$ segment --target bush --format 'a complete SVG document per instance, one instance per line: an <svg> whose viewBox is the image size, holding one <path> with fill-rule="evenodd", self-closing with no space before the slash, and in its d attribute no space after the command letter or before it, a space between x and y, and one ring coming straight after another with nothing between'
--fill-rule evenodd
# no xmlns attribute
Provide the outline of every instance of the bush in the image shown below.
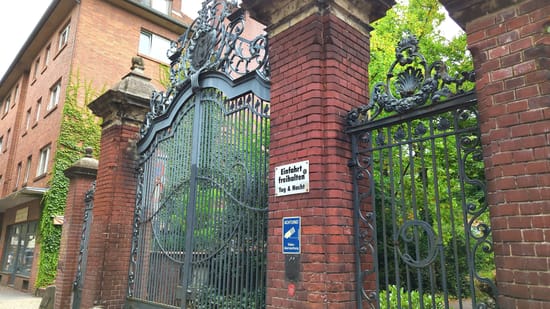
<svg viewBox="0 0 550 309"><path fill-rule="evenodd" d="M443 297L440 295L435 295L435 297L429 294L422 294L422 304L421 301L421 296L419 292L415 290L410 291L406 291L400 286L399 291L395 285L389 285L386 290L380 290L379 299L380 305L380 309L410 308L414 309L423 308L441 309L445 308Z"/></svg>

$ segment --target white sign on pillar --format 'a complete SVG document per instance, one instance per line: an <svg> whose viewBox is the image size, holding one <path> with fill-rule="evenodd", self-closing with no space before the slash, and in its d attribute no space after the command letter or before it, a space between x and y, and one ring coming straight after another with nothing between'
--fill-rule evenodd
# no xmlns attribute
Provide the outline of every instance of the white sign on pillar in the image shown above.
<svg viewBox="0 0 550 309"><path fill-rule="evenodd" d="M309 161L307 160L281 166L275 167L275 196L282 196L309 192Z"/></svg>

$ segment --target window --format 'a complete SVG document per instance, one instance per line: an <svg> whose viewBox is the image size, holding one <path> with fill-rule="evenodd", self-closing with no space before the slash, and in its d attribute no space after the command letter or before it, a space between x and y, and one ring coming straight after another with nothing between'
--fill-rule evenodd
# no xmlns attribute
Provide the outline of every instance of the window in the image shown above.
<svg viewBox="0 0 550 309"><path fill-rule="evenodd" d="M37 58L34 64L33 80L34 79L36 79L38 74L40 62L40 58Z"/></svg>
<svg viewBox="0 0 550 309"><path fill-rule="evenodd" d="M37 171L37 177L46 174L48 166L48 162L50 153L50 145L48 145L40 150L40 157L38 166Z"/></svg>
<svg viewBox="0 0 550 309"><path fill-rule="evenodd" d="M171 11L172 1L173 0L139 0L139 1L142 5L146 6L163 13L169 15Z"/></svg>
<svg viewBox="0 0 550 309"><path fill-rule="evenodd" d="M26 131L30 128L31 116L31 110L30 107L27 111L26 115L25 126L25 131Z"/></svg>
<svg viewBox="0 0 550 309"><path fill-rule="evenodd" d="M6 114L9 110L11 100L11 96L9 94L8 96L5 100L4 105L4 114Z"/></svg>
<svg viewBox="0 0 550 309"><path fill-rule="evenodd" d="M170 15L171 7L171 2L173 1L165 0L151 0L151 7L156 10L168 15L169 13Z"/></svg>
<svg viewBox="0 0 550 309"><path fill-rule="evenodd" d="M28 182L30 174L30 170L32 161L32 156L29 156L27 159L26 168L23 183L25 186Z"/></svg>
<svg viewBox="0 0 550 309"><path fill-rule="evenodd" d="M19 85L18 83L15 87L14 94L13 102L13 106L15 106L16 103L19 96Z"/></svg>
<svg viewBox="0 0 550 309"><path fill-rule="evenodd" d="M18 188L20 183L21 178L22 164L20 161L17 166L16 176L16 180L14 190Z"/></svg>
<svg viewBox="0 0 550 309"><path fill-rule="evenodd" d="M50 89L50 100L47 106L47 110L49 111L51 110L58 105L60 96L61 84L61 82L59 81L51 88Z"/></svg>
<svg viewBox="0 0 550 309"><path fill-rule="evenodd" d="M7 132L5 142L4 151L7 151L9 143L11 131L11 128L7 130Z"/></svg>
<svg viewBox="0 0 550 309"><path fill-rule="evenodd" d="M35 123L37 123L40 117L41 106L42 102L41 103L42 99L43 98L39 98L37 102L36 108Z"/></svg>
<svg viewBox="0 0 550 309"><path fill-rule="evenodd" d="M30 273L33 262L36 239L37 221L32 222L27 222L8 226L7 231L7 239L2 262L1 269L3 272L25 276L30 276Z"/></svg>
<svg viewBox="0 0 550 309"><path fill-rule="evenodd" d="M142 30L140 34L139 49L139 53L150 57L157 60L167 63L171 62L170 61L167 56L167 52L170 47L171 41L167 39L147 31Z"/></svg>
<svg viewBox="0 0 550 309"><path fill-rule="evenodd" d="M44 61L44 66L46 67L49 63L51 55L51 44L49 44L46 48L45 52Z"/></svg>
<svg viewBox="0 0 550 309"><path fill-rule="evenodd" d="M60 50L66 45L68 41L70 28L70 24L67 24L64 29L60 32L59 37L58 51L59 50Z"/></svg>

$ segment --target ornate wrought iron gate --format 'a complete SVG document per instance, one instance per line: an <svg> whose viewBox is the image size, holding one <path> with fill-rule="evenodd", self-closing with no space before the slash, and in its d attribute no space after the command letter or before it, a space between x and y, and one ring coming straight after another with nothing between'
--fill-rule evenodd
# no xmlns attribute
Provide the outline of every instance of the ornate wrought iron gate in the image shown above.
<svg viewBox="0 0 550 309"><path fill-rule="evenodd" d="M80 307L82 292L84 285L84 279L82 274L86 274L88 250L88 245L90 233L90 229L93 219L93 212L95 191L96 185L94 181L88 191L86 192L84 201L85 205L81 238L78 262L77 266L76 277L73 284L72 309L79 309Z"/></svg>
<svg viewBox="0 0 550 309"><path fill-rule="evenodd" d="M141 157L127 306L132 308L265 308L265 275L267 224L267 198L269 130L269 94L267 40L263 34L253 39L244 38L244 15L235 5L222 1L205 1L197 19L190 28L172 47L170 57L172 61L170 86L165 93L154 93L138 147Z"/></svg>
<svg viewBox="0 0 550 309"><path fill-rule="evenodd" d="M460 90L464 82L473 81L473 73L465 73L459 78L450 78L442 61L428 65L419 50L416 38L411 36L403 39L396 48L396 59L389 70L387 82L375 85L369 105L352 110L348 116L348 132L351 136L353 157L350 163L354 174L354 204L356 220L355 228L357 255L358 308L481 308L494 307L497 293L493 280L494 272L491 231L487 206L475 93ZM457 91L450 91L452 85Z"/></svg>

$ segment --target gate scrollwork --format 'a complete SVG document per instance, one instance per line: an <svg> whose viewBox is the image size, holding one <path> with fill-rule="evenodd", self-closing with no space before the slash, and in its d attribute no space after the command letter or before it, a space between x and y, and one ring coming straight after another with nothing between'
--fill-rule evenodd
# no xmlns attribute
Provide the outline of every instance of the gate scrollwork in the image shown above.
<svg viewBox="0 0 550 309"><path fill-rule="evenodd" d="M417 257L413 257L410 252L404 252L398 247L397 251L402 260L408 265L412 267L425 267L434 262L438 252L437 243L437 239L434 231L430 224L425 221L419 220L407 220L399 229L394 240L397 245L400 239L407 243L413 243L419 235L418 234L419 232L426 235L421 239L427 242L426 252L421 252ZM421 256L421 254L425 254L425 256Z"/></svg>
<svg viewBox="0 0 550 309"><path fill-rule="evenodd" d="M171 43L171 47L167 52L170 62L170 83L165 91L157 91L153 93L150 106L151 110L147 115L141 130L142 136L146 133L153 120L165 114L177 95L184 87L189 82L193 91L197 91L201 86L199 82L200 73L217 71L233 79L244 76L252 72L256 73L264 80L269 80L270 72L268 54L268 42L267 35L263 33L251 38L244 35L245 29L246 15L245 11L237 7L236 1L228 1L206 0L203 4L198 16L183 35Z"/></svg>
<svg viewBox="0 0 550 309"><path fill-rule="evenodd" d="M417 38L413 35L408 35L403 37L396 47L395 59L387 74L386 81L376 83L372 90L369 103L354 109L347 115L348 126L355 126L365 122L372 121L380 116L382 112L391 112L404 113L430 102L435 103L441 101L442 99L465 93L463 87L466 81L475 82L475 71L463 72L458 76L449 76L445 62L437 61L429 64L419 50Z"/></svg>

